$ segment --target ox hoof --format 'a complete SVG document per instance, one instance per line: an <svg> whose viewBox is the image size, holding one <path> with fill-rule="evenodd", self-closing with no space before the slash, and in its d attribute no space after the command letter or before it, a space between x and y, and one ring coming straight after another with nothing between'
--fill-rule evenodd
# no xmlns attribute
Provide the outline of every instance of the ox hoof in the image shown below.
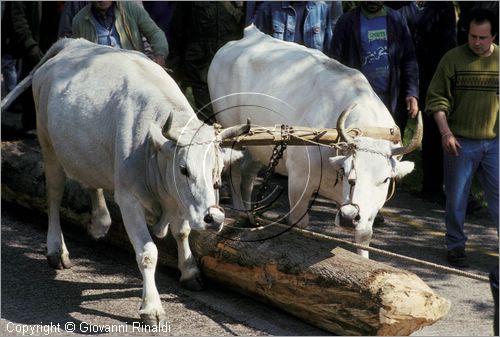
<svg viewBox="0 0 500 337"><path fill-rule="evenodd" d="M104 238L107 234L109 227L105 229L100 229L96 230L89 227L88 232L91 237L95 240L100 240Z"/></svg>
<svg viewBox="0 0 500 337"><path fill-rule="evenodd" d="M60 270L65 269L69 269L72 267L72 263L69 257L70 256L64 255L56 254L54 255L47 255L47 259L48 263L51 268Z"/></svg>
<svg viewBox="0 0 500 337"><path fill-rule="evenodd" d="M239 215L236 222L237 223L239 227L246 228L250 228L257 227L255 218L254 217L252 213L248 212L243 212L239 214Z"/></svg>
<svg viewBox="0 0 500 337"><path fill-rule="evenodd" d="M200 291L204 289L205 289L205 287L201 274L196 274L196 275L188 279L181 280L180 282L182 287L189 290L194 291Z"/></svg>
<svg viewBox="0 0 500 337"><path fill-rule="evenodd" d="M287 219L287 223L286 221L287 226L292 227L299 229L306 229L308 226L308 224L300 221L296 221L289 219Z"/></svg>
<svg viewBox="0 0 500 337"><path fill-rule="evenodd" d="M161 225L157 224L153 227L152 231L153 235L158 238L163 238L167 235L169 227L169 224L165 225Z"/></svg>
<svg viewBox="0 0 500 337"><path fill-rule="evenodd" d="M168 324L167 317L164 313L154 314L141 313L140 315L141 321L143 324L149 326L164 325Z"/></svg>
<svg viewBox="0 0 500 337"><path fill-rule="evenodd" d="M308 225L308 223L300 222L301 221L297 222L294 226L299 229L307 229Z"/></svg>
<svg viewBox="0 0 500 337"><path fill-rule="evenodd" d="M87 228L87 230L91 237L97 240L104 238L107 234L111 225L111 219L108 220L110 221L104 221L104 222L92 220L89 224Z"/></svg>

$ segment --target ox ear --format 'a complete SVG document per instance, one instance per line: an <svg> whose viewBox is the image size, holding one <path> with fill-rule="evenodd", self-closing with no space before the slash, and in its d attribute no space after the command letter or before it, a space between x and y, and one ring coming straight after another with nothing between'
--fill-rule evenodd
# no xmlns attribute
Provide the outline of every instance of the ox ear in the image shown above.
<svg viewBox="0 0 500 337"><path fill-rule="evenodd" d="M221 148L221 150L223 161L224 168L229 167L230 165L239 161L244 157L244 151L226 148Z"/></svg>
<svg viewBox="0 0 500 337"><path fill-rule="evenodd" d="M343 168L346 157L347 156L336 156L334 157L330 157L328 160L330 164L335 170L339 170Z"/></svg>
<svg viewBox="0 0 500 337"><path fill-rule="evenodd" d="M415 165L414 162L406 161L400 161L402 162L393 159L395 163L393 163L393 169L395 176L396 179L401 179L405 176L413 171Z"/></svg>
<svg viewBox="0 0 500 337"><path fill-rule="evenodd" d="M168 140L163 134L161 128L154 124L151 124L148 135L148 140L150 144L155 151L161 150L163 152L169 153L172 151L173 143L172 145L173 142Z"/></svg>

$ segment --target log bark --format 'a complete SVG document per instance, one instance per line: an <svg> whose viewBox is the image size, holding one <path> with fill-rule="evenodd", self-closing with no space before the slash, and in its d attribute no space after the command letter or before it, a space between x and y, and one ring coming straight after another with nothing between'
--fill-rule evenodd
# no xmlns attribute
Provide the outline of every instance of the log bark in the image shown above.
<svg viewBox="0 0 500 337"><path fill-rule="evenodd" d="M449 309L449 302L435 293L415 274L364 258L339 247L333 247L331 242L321 238L303 236L293 230L285 231L282 227L271 226L261 231L252 231L228 228L218 234L211 232L191 233L191 247L198 260L205 277L245 294L278 307L314 325L339 335L407 335L444 317ZM2 142L2 200L12 201L30 208L45 211L45 199L43 169L39 149L35 141ZM61 216L72 223L84 227L89 221L89 198L77 183L68 181ZM122 247L131 248L122 225L117 206L108 198L107 202L113 219L113 224L106 240ZM173 239L156 240L159 249L160 263L176 268L176 253Z"/></svg>

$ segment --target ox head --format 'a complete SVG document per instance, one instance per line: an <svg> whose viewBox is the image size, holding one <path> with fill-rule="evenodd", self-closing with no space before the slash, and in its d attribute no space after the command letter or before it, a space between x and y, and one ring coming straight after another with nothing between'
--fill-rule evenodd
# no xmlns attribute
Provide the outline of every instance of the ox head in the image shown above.
<svg viewBox="0 0 500 337"><path fill-rule="evenodd" d="M421 142L423 129L421 113L418 117L418 125L410 144L406 146L397 146L390 141L363 137L353 138L343 128L348 115L355 107L351 106L342 113L337 122L337 129L345 145L338 156L329 158L329 162L337 172L342 184L342 196L335 223L354 228L356 242L367 244L371 237L373 220L385 202L388 194L388 190L392 180L401 178L410 173L414 167L414 162L400 161L401 156L416 149Z"/></svg>
<svg viewBox="0 0 500 337"><path fill-rule="evenodd" d="M215 127L200 123L196 120L196 128L172 129L172 117L170 116L162 131L155 125L150 126L149 141L154 150L152 155L156 157L158 165L158 176L155 180L157 193L161 199L162 207L167 213L175 213L176 216L189 221L191 228L197 230L210 229L221 230L224 220L224 211L218 204L218 190L221 186L221 174L223 167L236 160L241 159L241 152L220 149L219 143L223 138L235 137L247 132L250 128L250 124L239 127L224 129L217 136Z"/></svg>

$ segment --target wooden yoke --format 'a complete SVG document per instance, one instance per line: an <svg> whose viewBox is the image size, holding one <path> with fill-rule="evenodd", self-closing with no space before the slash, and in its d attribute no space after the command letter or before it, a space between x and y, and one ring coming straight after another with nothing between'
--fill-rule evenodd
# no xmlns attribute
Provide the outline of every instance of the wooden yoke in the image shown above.
<svg viewBox="0 0 500 337"><path fill-rule="evenodd" d="M296 126L285 128L282 135L281 127L278 125L274 127L252 127L248 133L237 137L224 139L221 143L222 146L232 146L237 145L241 146L254 145L275 145L283 141L288 145L315 145L320 144L329 145L340 141L339 132L334 128L315 128ZM391 141L395 144L401 143L401 136L400 129L396 126L389 128L373 127L353 128L347 129L347 133L354 137L367 137Z"/></svg>

